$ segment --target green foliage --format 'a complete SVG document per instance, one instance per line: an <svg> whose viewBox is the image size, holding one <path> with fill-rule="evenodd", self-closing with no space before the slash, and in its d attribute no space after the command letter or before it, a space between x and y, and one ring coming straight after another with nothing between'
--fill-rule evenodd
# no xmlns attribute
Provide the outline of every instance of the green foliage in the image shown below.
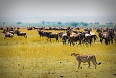
<svg viewBox="0 0 116 78"><path fill-rule="evenodd" d="M23 22L19 21L18 20L17 25L22 24L22 23Z"/></svg>
<svg viewBox="0 0 116 78"><path fill-rule="evenodd" d="M114 28L116 28L116 25L114 25Z"/></svg>
<svg viewBox="0 0 116 78"><path fill-rule="evenodd" d="M87 23L83 23L83 26L87 26L89 24Z"/></svg>
<svg viewBox="0 0 116 78"><path fill-rule="evenodd" d="M98 27L102 28L106 27L111 28L116 28L116 24L99 24L97 21L95 24L91 23L83 22L60 22L62 21L54 22L48 22L44 21L33 23L24 23L20 21L16 22L0 22L0 26L65 26L69 27L67 26L78 27Z"/></svg>
<svg viewBox="0 0 116 78"><path fill-rule="evenodd" d="M71 25L75 27L79 24L76 22L71 22Z"/></svg>

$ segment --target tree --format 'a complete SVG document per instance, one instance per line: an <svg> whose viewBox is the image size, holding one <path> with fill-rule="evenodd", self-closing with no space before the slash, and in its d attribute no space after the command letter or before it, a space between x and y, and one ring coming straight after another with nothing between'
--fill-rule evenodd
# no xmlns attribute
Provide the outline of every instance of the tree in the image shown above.
<svg viewBox="0 0 116 78"><path fill-rule="evenodd" d="M44 25L45 23L44 19L43 21L40 22Z"/></svg>
<svg viewBox="0 0 116 78"><path fill-rule="evenodd" d="M5 22L3 22L3 27L5 24Z"/></svg>
<svg viewBox="0 0 116 78"><path fill-rule="evenodd" d="M18 20L17 25L21 24L23 23L19 21Z"/></svg>
<svg viewBox="0 0 116 78"><path fill-rule="evenodd" d="M59 20L58 23L59 24L61 25L61 22Z"/></svg>
<svg viewBox="0 0 116 78"><path fill-rule="evenodd" d="M110 22L108 23L105 24L107 25L113 25L115 23Z"/></svg>
<svg viewBox="0 0 116 78"><path fill-rule="evenodd" d="M71 25L76 27L78 24L77 22L72 22Z"/></svg>
<svg viewBox="0 0 116 78"><path fill-rule="evenodd" d="M87 26L89 24L87 23L83 23L83 26Z"/></svg>
<svg viewBox="0 0 116 78"><path fill-rule="evenodd" d="M99 22L94 22L94 25L99 25Z"/></svg>

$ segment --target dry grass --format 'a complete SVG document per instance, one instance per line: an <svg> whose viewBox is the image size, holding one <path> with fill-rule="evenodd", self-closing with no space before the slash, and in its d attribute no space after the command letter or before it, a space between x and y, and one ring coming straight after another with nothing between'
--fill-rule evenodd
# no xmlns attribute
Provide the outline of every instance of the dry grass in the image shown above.
<svg viewBox="0 0 116 78"><path fill-rule="evenodd" d="M115 73L116 75L116 43L111 45L106 46L106 45L100 43L98 39L97 38L97 42L90 47L91 46L68 46L70 45L63 46L61 41L61 39L59 43L54 41L56 40L54 39L53 38L51 43L50 41L47 42L46 38L40 38L37 31L36 30L28 31L25 29L21 29L21 31L23 31L27 33L28 38L20 37L19 37L16 35L15 34L13 39L7 38L4 41L4 34L2 33L0 33L0 76L2 78L63 78L87 78L114 78L116 77ZM70 56L71 52L74 52L79 53L84 55L87 54L92 54L96 55L97 61L103 63L99 66L97 66L97 69L94 69L94 67L92 63L90 68L87 68L87 63L83 63L80 65L84 68L78 70L77 65L78 64L75 58ZM61 31L56 31L59 32Z"/></svg>

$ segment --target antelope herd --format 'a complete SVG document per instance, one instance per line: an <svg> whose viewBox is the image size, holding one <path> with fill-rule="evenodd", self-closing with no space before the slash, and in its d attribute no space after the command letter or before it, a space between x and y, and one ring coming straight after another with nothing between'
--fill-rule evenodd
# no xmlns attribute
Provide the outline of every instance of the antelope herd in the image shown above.
<svg viewBox="0 0 116 78"><path fill-rule="evenodd" d="M88 45L88 43L91 47L92 43L95 43L96 39L101 39L99 40L102 44L103 40L106 45L113 44L115 42L116 44L116 29L112 28L96 28L96 32L98 33L98 38L95 32L93 32L91 28L85 28L84 31L80 31L80 30L78 27L76 31L72 30L74 29L69 27L63 32L61 32L53 34L53 33L48 31L44 31L44 29L39 29L38 32L41 38L42 37L46 37L50 38L50 42L51 40L51 38L56 38L56 40L57 42L59 38L61 38L63 43L63 45L70 44L70 46L72 45L74 46L78 41L78 45Z"/></svg>
<svg viewBox="0 0 116 78"><path fill-rule="evenodd" d="M20 32L19 29L21 28L17 28L17 29L13 27L8 27L4 28L0 28L2 30L3 30L2 34L3 32L5 36L4 39L6 39L6 37L12 38L14 35L15 34L17 34L17 36L25 36L23 37L27 38L26 32Z"/></svg>
<svg viewBox="0 0 116 78"><path fill-rule="evenodd" d="M51 42L51 38L55 38L57 43L58 41L59 43L59 39L61 39L63 43L63 45L65 45L69 44L70 46L72 45L74 46L78 41L78 45L90 45L91 47L92 43L95 43L96 39L99 39L100 42L103 43L103 40L106 45L113 44L115 42L116 44L116 29L114 28L94 28L98 34L98 38L96 34L96 33L92 31L94 29L90 28L83 28L83 31L80 31L81 28L77 28L65 27L47 27L49 28L43 27L26 27L27 30L37 30L38 33L40 37L46 37L48 42L49 38ZM0 30L3 30L2 34L3 32L4 34L4 39L8 38L6 37L13 38L15 33L16 34L18 35L16 36L25 36L23 37L27 38L27 36L26 32L24 32L20 31L20 27L14 27L8 26L10 27L0 27ZM59 31L59 33L55 33L48 30L52 30ZM74 29L76 30L73 30Z"/></svg>

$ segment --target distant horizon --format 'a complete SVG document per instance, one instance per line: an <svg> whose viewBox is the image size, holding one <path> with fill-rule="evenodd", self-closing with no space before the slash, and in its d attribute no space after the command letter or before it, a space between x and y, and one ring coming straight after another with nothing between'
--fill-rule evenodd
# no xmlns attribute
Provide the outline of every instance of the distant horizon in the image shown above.
<svg viewBox="0 0 116 78"><path fill-rule="evenodd" d="M20 16L6 17L0 17L0 22L16 22L20 21L26 23L35 23L43 21L44 21L48 22L46 21L53 22L57 21L66 22L84 22L91 23L98 22L102 24L104 24L110 22L114 22L112 23L116 24L116 16L40 16L32 15L28 16L22 15L18 15Z"/></svg>

